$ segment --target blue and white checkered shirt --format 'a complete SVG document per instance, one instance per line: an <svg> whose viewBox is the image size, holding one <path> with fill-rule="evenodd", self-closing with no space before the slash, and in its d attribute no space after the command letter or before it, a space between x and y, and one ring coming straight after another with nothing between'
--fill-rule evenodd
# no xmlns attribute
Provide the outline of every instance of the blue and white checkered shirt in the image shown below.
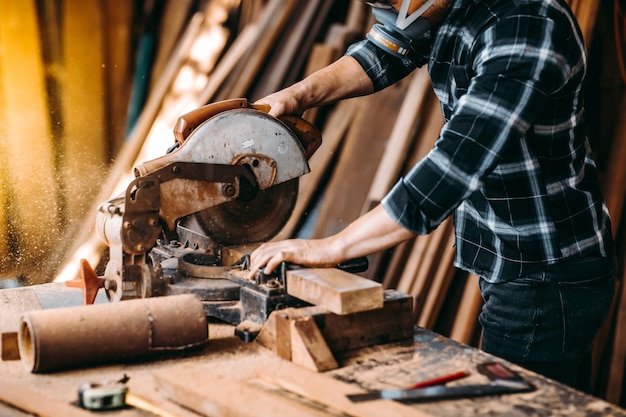
<svg viewBox="0 0 626 417"><path fill-rule="evenodd" d="M421 65L427 64L434 89L441 103L445 124L433 150L396 184L383 201L384 208L402 226L419 234L427 234L454 212L456 255L455 265L495 283L522 276L543 266L566 258L614 256L609 216L601 194L583 120L582 83L587 69L583 39L574 17L562 0L453 0L450 10L442 23L433 32L431 49L402 60L387 54L366 40L353 45L346 52L361 64L379 90L391 85Z"/></svg>

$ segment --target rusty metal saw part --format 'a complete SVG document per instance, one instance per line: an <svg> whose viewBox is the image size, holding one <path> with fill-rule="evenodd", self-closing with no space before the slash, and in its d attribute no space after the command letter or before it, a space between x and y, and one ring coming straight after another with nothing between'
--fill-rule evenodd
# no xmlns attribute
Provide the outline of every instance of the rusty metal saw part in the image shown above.
<svg viewBox="0 0 626 417"><path fill-rule="evenodd" d="M224 245L234 245L260 242L270 239L280 231L289 218L297 199L298 187L298 179L296 178L266 189L255 192L253 198L246 198L242 197L204 210L194 215L197 219L203 230L208 236Z"/></svg>
<svg viewBox="0 0 626 417"><path fill-rule="evenodd" d="M321 135L313 125L297 116L274 117L244 99L234 99L206 105L180 117L174 131L176 145L163 156L136 166L134 179L123 194L102 204L99 209L96 223L98 231L109 247L107 264L97 286L103 286L109 299L114 301L163 295L163 283L171 279L165 276L171 262L161 263L171 258L176 259L190 250L220 255L221 247L261 242L269 239L279 232L289 218L297 199L298 177L309 172L308 159L321 144ZM178 239L192 243L176 249L170 246Z"/></svg>

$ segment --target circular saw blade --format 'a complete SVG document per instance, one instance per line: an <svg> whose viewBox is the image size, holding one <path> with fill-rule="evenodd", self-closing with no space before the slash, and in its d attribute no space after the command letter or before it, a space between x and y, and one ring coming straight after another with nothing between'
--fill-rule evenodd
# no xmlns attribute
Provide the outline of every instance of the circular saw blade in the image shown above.
<svg viewBox="0 0 626 417"><path fill-rule="evenodd" d="M204 232L215 241L223 245L235 245L267 241L277 234L288 220L297 200L298 186L298 177L262 190L258 190L251 199L241 198L202 210L195 215Z"/></svg>

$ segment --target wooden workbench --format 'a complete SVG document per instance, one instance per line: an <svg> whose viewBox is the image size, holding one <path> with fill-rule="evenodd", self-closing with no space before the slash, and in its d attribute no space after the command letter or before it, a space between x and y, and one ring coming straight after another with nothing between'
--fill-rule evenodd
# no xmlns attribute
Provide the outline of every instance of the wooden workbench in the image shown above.
<svg viewBox="0 0 626 417"><path fill-rule="evenodd" d="M127 374L130 392L157 405L160 409L182 417L200 415L172 401L184 395L185 406L205 410L206 415L296 415L342 416L346 415L415 416L626 416L626 411L609 403L582 393L510 364L538 389L534 392L475 398L405 404L383 400L354 404L345 399L345 394L375 389L400 388L422 380L461 370L470 371L470 376L453 384L486 383L486 378L476 372L476 364L496 358L468 346L462 345L425 329L417 328L412 340L350 351L337 355L338 369L322 373L307 370L283 359L256 343L244 343L234 336L232 327L221 323L209 323L209 342L202 348L180 354L170 354L150 361L127 364L117 364L45 374L30 374L17 360L0 362L0 383L17 388L38 403L66 406L76 402L78 386L85 381L113 381ZM0 291L0 331L4 332L16 329L20 315L27 310L81 305L81 292L56 283ZM133 408L97 414L115 416L151 416L155 414ZM27 414L0 404L0 415L23 416ZM112 318L111 326L123 326ZM107 302L100 296L98 302Z"/></svg>

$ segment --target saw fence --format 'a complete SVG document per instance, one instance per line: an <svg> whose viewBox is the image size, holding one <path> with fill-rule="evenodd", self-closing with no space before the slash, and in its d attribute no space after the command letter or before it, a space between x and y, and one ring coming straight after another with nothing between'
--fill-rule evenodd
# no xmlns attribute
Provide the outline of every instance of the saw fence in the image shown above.
<svg viewBox="0 0 626 417"><path fill-rule="evenodd" d="M5 254L29 251L16 236L40 233L42 217L50 220L46 235L57 234L65 240L47 248L57 269L56 280L76 279L81 257L97 265L104 249L94 229L95 206L120 192L132 177L132 166L161 155L173 142L172 129L179 115L209 102L238 97L254 100L290 84L340 57L350 42L362 38L372 24L369 8L360 2L265 0L165 1L160 9L135 10L94 0L89 2L66 1L65 29L73 16L95 16L90 28L81 28L84 38L63 44L77 48L95 44L102 45L99 58L119 68L95 83L100 87L71 85L87 76L64 61L64 77L51 77L63 86L64 98L62 127L63 163L58 162L59 154L50 143L29 143L45 155L36 175L12 187L12 207L22 207L17 215L6 204L0 208L0 220L11 228L0 227L0 250ZM339 231L364 212L376 205L402 174L431 149L443 124L438 103L431 89L426 69L420 69L398 84L371 96L347 100L332 106L307 111L304 117L322 130L323 144L311 161L311 173L301 178L299 195L294 214L276 239L295 236L324 237ZM620 267L617 294L609 319L599 335L594 350L594 374L596 395L624 405L626 350L626 284L623 208L626 191L626 96L615 52L625 39L618 0L569 0L579 21L590 53L591 65L588 90L590 138L596 154L619 248ZM452 226L449 219L428 236L420 236L388 252L371 256L368 277L415 297L414 323L468 344L478 345L479 333L477 317L481 304L476 278L453 267ZM73 182L63 169L86 170L85 165L71 166L88 152L88 164L102 165L112 158L106 174L85 182ZM21 139L6 141L0 156L16 172L31 156ZM33 90L31 85L10 87L11 75L5 59L0 65L2 87L8 86L3 100L19 104L18 89L27 88L38 101L50 92ZM46 10L36 10L35 2L27 2L32 32L37 32L35 15L39 12L48 31L56 9L44 1ZM42 204L32 205L32 189L51 182L50 178L61 178L61 184L55 183ZM16 112L1 110L0 134L25 129L23 125L8 124ZM100 114L82 125L74 117L81 107L93 105ZM33 126L39 139L57 135L45 123ZM38 62L33 78L42 79L51 66ZM3 189L16 180L6 171L0 178ZM46 62L62 62L62 53L53 49ZM35 110L41 115L48 112L44 98ZM22 12L7 9L13 18L24 20ZM0 23L1 33L11 35L9 26ZM74 211L79 221L70 221L69 209ZM93 144L81 149L74 141ZM16 191L30 187L30 196ZM62 33L58 27L50 33Z"/></svg>

